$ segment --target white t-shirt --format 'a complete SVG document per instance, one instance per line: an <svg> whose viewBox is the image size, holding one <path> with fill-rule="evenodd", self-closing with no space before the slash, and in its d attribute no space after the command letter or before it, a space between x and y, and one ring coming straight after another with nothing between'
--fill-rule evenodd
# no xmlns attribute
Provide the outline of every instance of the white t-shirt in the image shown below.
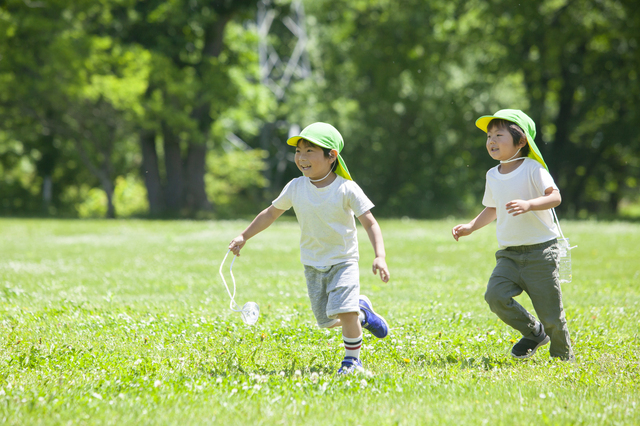
<svg viewBox="0 0 640 426"><path fill-rule="evenodd" d="M558 237L558 230L553 218L551 210L530 211L515 217L508 213L505 206L508 202L518 199L528 200L542 196L547 188L558 189L553 179L547 170L539 162L526 157L522 164L509 174L500 174L497 166L489 170L486 175L486 185L482 204L487 207L495 207L497 214L497 240L501 248L542 243Z"/></svg>
<svg viewBox="0 0 640 426"><path fill-rule="evenodd" d="M301 255L301 262L305 265L317 267L329 266L350 261L357 262L359 258L356 225L354 216L359 217L375 206L366 196L360 187L354 182L339 176L328 186L321 188L314 186L307 177L302 176L294 179L285 186L281 193L271 204L282 211L293 207L301 229L300 249Z"/></svg>

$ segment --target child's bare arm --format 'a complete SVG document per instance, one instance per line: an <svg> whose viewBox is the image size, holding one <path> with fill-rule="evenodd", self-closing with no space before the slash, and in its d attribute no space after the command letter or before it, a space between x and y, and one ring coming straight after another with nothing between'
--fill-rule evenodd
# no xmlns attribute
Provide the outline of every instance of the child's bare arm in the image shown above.
<svg viewBox="0 0 640 426"><path fill-rule="evenodd" d="M372 268L374 274L377 274L378 269L380 272L380 277L383 282L388 282L390 278L390 274L386 262L386 255L381 230L376 220L369 210L357 218L365 229L368 235L374 250L375 256Z"/></svg>
<svg viewBox="0 0 640 426"><path fill-rule="evenodd" d="M513 200L506 204L506 208L509 214L516 216L530 211L545 210L557 207L561 202L561 196L558 190L550 187L545 190L545 195L529 200Z"/></svg>
<svg viewBox="0 0 640 426"><path fill-rule="evenodd" d="M238 236L231 241L228 248L237 256L240 256L240 251L245 244L247 240L269 227L272 223L284 213L284 210L278 209L272 205L267 208L258 214L248 227Z"/></svg>
<svg viewBox="0 0 640 426"><path fill-rule="evenodd" d="M460 238L458 237L467 236L479 229L487 225L493 221L497 218L496 208L492 207L486 207L479 215L467 224L460 224L455 226L452 230L453 237L457 242Z"/></svg>

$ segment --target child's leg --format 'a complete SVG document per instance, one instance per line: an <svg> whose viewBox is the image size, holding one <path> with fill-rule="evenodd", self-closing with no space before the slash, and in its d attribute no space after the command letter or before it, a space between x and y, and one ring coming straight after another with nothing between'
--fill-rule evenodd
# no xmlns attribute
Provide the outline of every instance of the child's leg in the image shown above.
<svg viewBox="0 0 640 426"><path fill-rule="evenodd" d="M346 313L338 314L339 322L333 327L341 326L345 351L345 358L352 357L350 358L360 359L360 350L362 345L363 335L357 311Z"/></svg>
<svg viewBox="0 0 640 426"><path fill-rule="evenodd" d="M550 356L572 361L574 357L571 347L570 337L563 308L561 288L556 270L557 246L553 245L543 249L532 251L527 261L527 265L522 272L523 278L526 282L527 290L537 314L551 340L550 349Z"/></svg>
<svg viewBox="0 0 640 426"><path fill-rule="evenodd" d="M522 333L523 337L531 335L535 328L537 323L536 319L521 305L513 299L522 293L523 289L519 284L519 276L518 253L514 253L506 250L501 250L496 253L496 265L488 283L485 295L485 300L489 304L490 308L503 322Z"/></svg>
<svg viewBox="0 0 640 426"><path fill-rule="evenodd" d="M321 269L305 266L305 273L308 291L314 313L320 327L329 328L342 327L343 339L345 346L345 358L341 372L348 373L362 366L359 359L362 342L362 328L358 318L359 308L359 269L357 263L344 263Z"/></svg>
<svg viewBox="0 0 640 426"><path fill-rule="evenodd" d="M338 318L329 318L326 312L327 310L328 296L326 283L324 278L328 269L325 270L305 265L305 275L309 299L311 303L312 310L317 322L318 327L323 328L332 328L340 325Z"/></svg>
<svg viewBox="0 0 640 426"><path fill-rule="evenodd" d="M342 332L344 337L351 338L362 337L362 329L361 324L358 318L359 317L358 312L350 312L346 313L338 314L339 321L331 327L342 327Z"/></svg>

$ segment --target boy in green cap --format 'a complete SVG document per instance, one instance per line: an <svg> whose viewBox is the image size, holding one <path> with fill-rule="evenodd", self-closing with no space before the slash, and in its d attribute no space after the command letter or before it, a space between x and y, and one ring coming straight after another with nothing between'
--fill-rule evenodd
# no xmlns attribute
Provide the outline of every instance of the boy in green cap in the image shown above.
<svg viewBox="0 0 640 426"><path fill-rule="evenodd" d="M560 193L534 141L536 133L534 121L520 110L505 109L497 112L492 116L482 116L476 122L476 126L487 133L486 146L490 156L501 163L487 172L483 204L486 208L471 222L455 226L451 231L455 240L468 235L497 219L497 237L500 249L496 254L496 266L488 282L485 298L491 309L503 321L524 335L512 348L511 356L522 359L532 356L538 348L550 342L550 356L565 360L574 360L569 334L564 313L558 271L558 230L550 210L561 203ZM524 291L528 294L538 315L539 321L513 298Z"/></svg>
<svg viewBox="0 0 640 426"><path fill-rule="evenodd" d="M340 154L344 143L339 131L329 124L317 122L308 126L298 135L288 139L286 143L296 147L295 163L303 175L290 181L269 207L262 211L242 233L231 241L228 248L237 256L247 240L267 228L288 209L293 207L301 229L300 252L305 271L308 293L318 326L322 328L342 327L345 355L338 373L345 374L363 371L359 355L362 342L362 326L379 338L387 337L389 329L385 320L373 311L371 300L359 293L358 244L354 214L366 230L375 252L372 270L375 275L379 271L381 280L386 283L390 277L380 227L370 211L374 205L352 179Z"/></svg>

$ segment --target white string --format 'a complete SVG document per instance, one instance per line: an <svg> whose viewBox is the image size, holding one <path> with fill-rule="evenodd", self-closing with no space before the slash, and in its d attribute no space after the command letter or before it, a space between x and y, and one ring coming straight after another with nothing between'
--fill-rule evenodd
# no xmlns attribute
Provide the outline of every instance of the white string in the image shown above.
<svg viewBox="0 0 640 426"><path fill-rule="evenodd" d="M237 304L234 299L236 291L236 285L235 278L232 271L232 267L235 260L236 256L234 256L229 269L233 284L233 295L230 291L226 281L222 272L222 268L226 260L228 255L231 250L228 250L221 264L219 269L219 273L222 279L228 294L229 294L231 300L230 305L230 309L236 312L242 312L242 309L238 309L234 309L234 307L239 308Z"/></svg>
<svg viewBox="0 0 640 426"><path fill-rule="evenodd" d="M233 263L235 262L236 256L235 255L230 265L229 269L233 284L233 295L231 292L222 272L222 268L231 250L228 250L219 268L219 272L228 294L231 300L230 303L230 310L241 313L242 320L249 326L253 325L257 322L259 315L259 306L254 302L247 302L242 308L235 302L236 284L235 278L232 271Z"/></svg>
<svg viewBox="0 0 640 426"><path fill-rule="evenodd" d="M312 182L319 182L325 179L330 175L333 170L330 170L323 178L314 180L313 179L309 179L311 183Z"/></svg>
<svg viewBox="0 0 640 426"><path fill-rule="evenodd" d="M522 148L520 148L510 159L506 160L501 160L500 163L502 164L509 163L513 162L518 161L525 158L526 157L521 157L515 158L517 154L518 155Z"/></svg>
<svg viewBox="0 0 640 426"><path fill-rule="evenodd" d="M556 214L555 209L556 208L552 208L553 217L554 217L556 223L560 234L563 239L565 239L565 238L562 232L559 222L559 220Z"/></svg>
<svg viewBox="0 0 640 426"><path fill-rule="evenodd" d="M555 208L550 209L552 210L553 216L557 225L558 229L559 232L563 240L567 241L567 240L564 236L560 226L559 220L556 213ZM577 245L570 247L567 246L567 250L570 250L577 247Z"/></svg>

